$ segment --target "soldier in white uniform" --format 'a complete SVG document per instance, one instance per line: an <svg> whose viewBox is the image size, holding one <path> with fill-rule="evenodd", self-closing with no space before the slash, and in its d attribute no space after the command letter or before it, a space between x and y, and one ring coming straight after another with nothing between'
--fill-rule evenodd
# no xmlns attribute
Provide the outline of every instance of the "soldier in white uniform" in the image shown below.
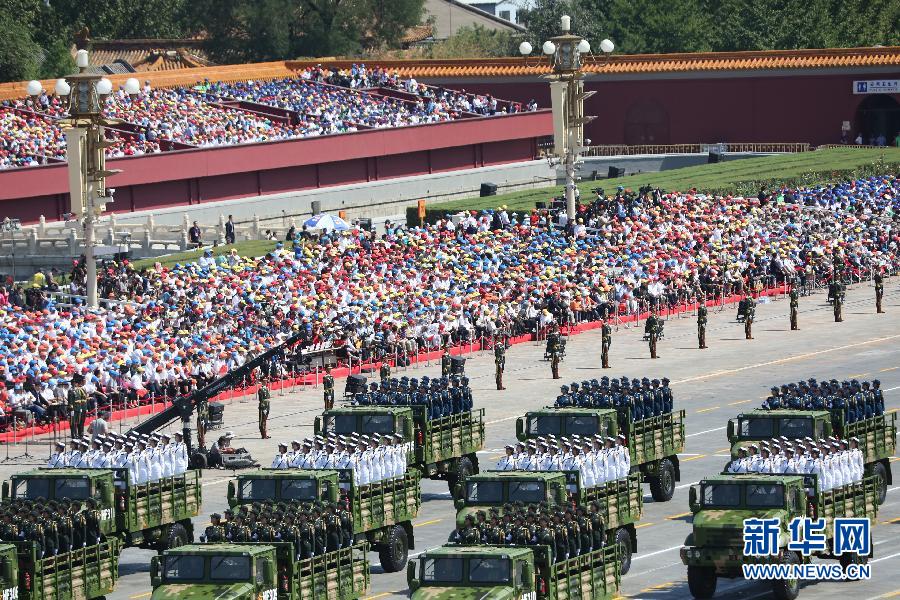
<svg viewBox="0 0 900 600"><path fill-rule="evenodd" d="M349 454L347 450L346 440L341 435L336 442L336 456L334 460L334 468L343 470L349 468Z"/></svg>
<svg viewBox="0 0 900 600"><path fill-rule="evenodd" d="M772 446L770 457L772 473L783 473L785 467L784 462L784 458L781 454L781 446L776 444Z"/></svg>
<svg viewBox="0 0 900 600"><path fill-rule="evenodd" d="M370 439L372 483L375 483L381 481L385 478L385 458L384 447L379 444L374 434Z"/></svg>
<svg viewBox="0 0 900 600"><path fill-rule="evenodd" d="M271 467L275 469L281 469L288 468L290 461L287 451L288 445L285 441L278 444L278 450L272 462Z"/></svg>
<svg viewBox="0 0 900 600"><path fill-rule="evenodd" d="M175 431L177 432L173 432L173 475L178 476L183 474L188 470L189 461L186 444L183 441L183 433Z"/></svg>
<svg viewBox="0 0 900 600"><path fill-rule="evenodd" d="M394 434L395 464L395 477L405 477L407 469L407 445L403 443L403 436L400 434Z"/></svg>
<svg viewBox="0 0 900 600"><path fill-rule="evenodd" d="M594 469L593 478L596 486L606 483L606 479L608 464L608 455L599 436L595 436L592 442L593 465Z"/></svg>
<svg viewBox="0 0 900 600"><path fill-rule="evenodd" d="M137 483L138 479L136 459L137 458L137 454L134 449L134 444L131 440L124 444L125 452L125 461L124 468L127 468L128 474L129 484L133 485Z"/></svg>
<svg viewBox="0 0 900 600"><path fill-rule="evenodd" d="M747 473L747 447L740 447L738 457L732 460L728 467L728 472L733 473Z"/></svg>
<svg viewBox="0 0 900 600"><path fill-rule="evenodd" d="M55 451L48 460L47 465L48 468L62 468L66 466L66 460L65 443L61 441L57 441L54 445Z"/></svg>
<svg viewBox="0 0 900 600"><path fill-rule="evenodd" d="M861 481L864 474L864 459L863 454L859 448L859 441L857 437L851 437L849 441L850 443L850 461L854 474L854 481Z"/></svg>
<svg viewBox="0 0 900 600"><path fill-rule="evenodd" d="M328 454L325 448L325 442L324 438L317 436L315 439L315 450L314 461L310 468L317 469L326 469L328 458Z"/></svg>
<svg viewBox="0 0 900 600"><path fill-rule="evenodd" d="M354 472L357 485L361 486L370 484L370 479L369 462L366 453L367 446L364 440L360 439L357 446L357 449L352 458L354 465L355 465Z"/></svg>
<svg viewBox="0 0 900 600"><path fill-rule="evenodd" d="M618 447L616 448L619 454L618 459L618 464L619 468L618 473L618 477L621 478L627 477L630 472L630 453L629 448L625 445L626 439L622 433L617 436Z"/></svg>
<svg viewBox="0 0 900 600"><path fill-rule="evenodd" d="M106 468L108 465L106 454L103 450L103 444L100 437L95 437L92 442L91 455L89 461L89 468Z"/></svg>
<svg viewBox="0 0 900 600"><path fill-rule="evenodd" d="M290 457L289 467L294 468L298 468L301 461L304 453L302 451L303 446L301 442L295 439L291 441L291 449L289 453Z"/></svg>
<svg viewBox="0 0 900 600"><path fill-rule="evenodd" d="M763 446L760 451L760 456L759 473L773 473L773 461L771 457L770 449L766 446Z"/></svg>
<svg viewBox="0 0 900 600"><path fill-rule="evenodd" d="M759 450L759 446L755 444L750 444L748 447L748 456L745 462L747 472L758 472L760 467L759 463L760 461Z"/></svg>
<svg viewBox="0 0 900 600"><path fill-rule="evenodd" d="M590 442L584 442L582 446L582 453L579 457L581 460L579 467L582 485L586 487L594 487L596 484L594 477L594 471L595 467L594 462L594 458L592 450L592 446Z"/></svg>
<svg viewBox="0 0 900 600"><path fill-rule="evenodd" d="M150 481L157 481L162 478L162 443L159 435L151 437L151 444L149 448L150 452L148 457L149 461L149 475Z"/></svg>
<svg viewBox="0 0 900 600"><path fill-rule="evenodd" d="M135 459L137 477L136 482L139 484L144 484L149 481L150 465L150 453L147 448L148 441L147 441L146 437L139 438L135 449L137 455Z"/></svg>
<svg viewBox="0 0 900 600"><path fill-rule="evenodd" d="M822 462L820 458L820 452L819 448L814 446L810 452L810 457L807 461L808 467L808 474L813 474L817 475L819 483L818 487L821 491L825 489L823 479L824 475L823 474Z"/></svg>
<svg viewBox="0 0 900 600"><path fill-rule="evenodd" d="M174 446L170 435L164 433L161 437L162 443L160 457L161 455L161 461L162 477L167 478L171 477L175 474L174 459Z"/></svg>
<svg viewBox="0 0 900 600"><path fill-rule="evenodd" d="M786 474L795 474L799 473L796 459L794 457L794 450L792 446L788 446L784 448L785 455L784 466L782 472Z"/></svg>

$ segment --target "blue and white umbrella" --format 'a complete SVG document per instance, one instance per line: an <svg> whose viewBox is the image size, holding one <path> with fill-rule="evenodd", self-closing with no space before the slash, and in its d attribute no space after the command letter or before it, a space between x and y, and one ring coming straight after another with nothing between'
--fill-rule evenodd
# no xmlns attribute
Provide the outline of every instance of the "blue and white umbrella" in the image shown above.
<svg viewBox="0 0 900 600"><path fill-rule="evenodd" d="M350 226L344 220L339 217L324 213L322 213L312 217L304 222L305 226L310 229L320 229L341 231L350 229Z"/></svg>

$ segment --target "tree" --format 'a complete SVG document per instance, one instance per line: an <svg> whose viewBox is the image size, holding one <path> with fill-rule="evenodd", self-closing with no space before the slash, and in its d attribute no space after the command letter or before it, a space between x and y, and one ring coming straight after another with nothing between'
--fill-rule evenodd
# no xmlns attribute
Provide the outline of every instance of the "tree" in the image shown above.
<svg viewBox="0 0 900 600"><path fill-rule="evenodd" d="M432 46L429 54L431 58L441 59L508 56L516 53L519 38L506 31L494 30L489 30L479 24L471 27L462 27L452 36Z"/></svg>
<svg viewBox="0 0 900 600"><path fill-rule="evenodd" d="M39 77L39 69L42 58L41 48L31 37L26 25L18 20L7 11L0 11L0 31L4 32L0 39L0 81L19 81Z"/></svg>

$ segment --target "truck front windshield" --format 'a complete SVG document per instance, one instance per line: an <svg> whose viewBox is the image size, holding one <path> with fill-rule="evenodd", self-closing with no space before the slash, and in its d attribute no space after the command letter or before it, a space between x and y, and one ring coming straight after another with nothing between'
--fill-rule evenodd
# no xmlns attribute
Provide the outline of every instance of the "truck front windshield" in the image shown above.
<svg viewBox="0 0 900 600"><path fill-rule="evenodd" d="M782 485L778 484L747 484L746 489L746 503L748 507L773 508L784 507L784 489Z"/></svg>
<svg viewBox="0 0 900 600"><path fill-rule="evenodd" d="M204 575L204 556L185 555L181 556L174 555L164 557L163 578L167 581L181 581L192 580L190 581L202 580Z"/></svg>
<svg viewBox="0 0 900 600"><path fill-rule="evenodd" d="M566 436L579 435L594 435L602 432L598 432L598 417L586 415L573 415L566 418Z"/></svg>
<svg viewBox="0 0 900 600"><path fill-rule="evenodd" d="M386 415L364 415L362 418L362 432L369 434L373 433L382 434L387 434L394 433L394 419L391 413Z"/></svg>
<svg viewBox="0 0 900 600"><path fill-rule="evenodd" d="M90 481L86 478L30 478L15 481L15 497L21 499L35 499L39 498L52 499L84 500L90 497Z"/></svg>
<svg viewBox="0 0 900 600"><path fill-rule="evenodd" d="M510 582L510 563L509 559L494 558L476 558L474 557L469 559L469 581L473 583L480 583L501 584Z"/></svg>
<svg viewBox="0 0 900 600"><path fill-rule="evenodd" d="M767 417L744 417L739 420L739 436L743 439L749 439L753 440L774 437L774 424L775 420Z"/></svg>
<svg viewBox="0 0 900 600"><path fill-rule="evenodd" d="M213 556L210 560L210 579L213 581L250 581L250 558L245 556Z"/></svg>
<svg viewBox="0 0 900 600"><path fill-rule="evenodd" d="M740 505L741 499L741 486L729 484L704 484L702 487L702 502L705 507L736 507Z"/></svg>
<svg viewBox="0 0 900 600"><path fill-rule="evenodd" d="M779 435L787 437L791 439L801 439L814 436L813 429L813 419L808 417L785 417L780 419L779 424Z"/></svg>
<svg viewBox="0 0 900 600"><path fill-rule="evenodd" d="M246 501L267 500L271 500L275 498L276 484L276 480L272 479L249 479L241 481L240 492L240 499Z"/></svg>
<svg viewBox="0 0 900 600"><path fill-rule="evenodd" d="M354 414L349 414L345 415L335 415L325 417L324 425L326 433L343 434L349 434L357 431L357 416Z"/></svg>
<svg viewBox="0 0 900 600"><path fill-rule="evenodd" d="M471 481L467 483L467 492L466 497L468 503L476 504L503 503L503 484L499 481Z"/></svg>
<svg viewBox="0 0 900 600"><path fill-rule="evenodd" d="M527 432L529 436L562 435L561 425L562 421L560 417L555 415L536 415L528 418L528 423Z"/></svg>
<svg viewBox="0 0 900 600"><path fill-rule="evenodd" d="M307 480L286 480L282 481L281 490L281 500L313 501L317 500L317 482L312 478Z"/></svg>
<svg viewBox="0 0 900 600"><path fill-rule="evenodd" d="M531 481L515 482L509 482L508 502L513 502L520 501L524 503L530 503L539 502L545 500L545 491L544 483L540 481Z"/></svg>
<svg viewBox="0 0 900 600"><path fill-rule="evenodd" d="M427 557L422 560L422 581L426 583L453 583L462 582L463 572L463 559L450 557L446 558L433 558Z"/></svg>

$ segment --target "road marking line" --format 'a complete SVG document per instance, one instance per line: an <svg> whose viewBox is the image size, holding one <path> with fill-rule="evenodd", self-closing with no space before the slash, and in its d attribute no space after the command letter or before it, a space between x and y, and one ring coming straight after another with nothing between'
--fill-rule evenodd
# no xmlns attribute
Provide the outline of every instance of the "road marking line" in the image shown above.
<svg viewBox="0 0 900 600"><path fill-rule="evenodd" d="M834 347L789 357L758 363L737 368L729 369L708 374L688 378L677 381L671 382L669 386L673 385L697 381L719 376L725 374L730 374L742 372L762 367L777 365L798 360L802 360L829 353L842 350L888 341L900 338L900 334L882 337L846 345Z"/></svg>
<svg viewBox="0 0 900 600"><path fill-rule="evenodd" d="M632 562L648 558L674 550L679 550L683 546L679 545L657 551L647 554L643 554L639 556L632 559Z"/></svg>
<svg viewBox="0 0 900 600"><path fill-rule="evenodd" d="M866 376L870 374L870 372L864 372L866 373L861 373L849 375L846 377L849 379L855 379L860 378Z"/></svg>
<svg viewBox="0 0 900 600"><path fill-rule="evenodd" d="M707 456L706 454L701 454L699 455L684 459L680 462L687 462L703 458Z"/></svg>
<svg viewBox="0 0 900 600"><path fill-rule="evenodd" d="M680 457L683 456L697 456L700 454L698 453L680 453L676 455Z"/></svg>
<svg viewBox="0 0 900 600"><path fill-rule="evenodd" d="M881 522L883 523L892 524L900 522L900 517L899 517L886 521Z"/></svg>
<svg viewBox="0 0 900 600"><path fill-rule="evenodd" d="M652 522L648 523L644 523L639 525L637 525L633 528L637 529L650 526L655 524Z"/></svg>
<svg viewBox="0 0 900 600"><path fill-rule="evenodd" d="M686 488L699 483L699 481L691 483L685 484L684 484L675 487L676 490Z"/></svg>
<svg viewBox="0 0 900 600"><path fill-rule="evenodd" d="M754 400L741 400L743 401L739 401L728 403L729 406L734 406L751 402Z"/></svg>
<svg viewBox="0 0 900 600"><path fill-rule="evenodd" d="M708 412L721 408L720 406L713 406L715 407L703 408L705 409L700 409L696 411L698 414Z"/></svg>
<svg viewBox="0 0 900 600"><path fill-rule="evenodd" d="M870 563L875 563L879 562L893 558L900 557L900 552L894 554L884 557L883 557L870 561Z"/></svg>
<svg viewBox="0 0 900 600"><path fill-rule="evenodd" d="M894 462L900 460L900 457L892 457L890 460L890 462Z"/></svg>
<svg viewBox="0 0 900 600"><path fill-rule="evenodd" d="M152 595L152 592L146 592L141 594L130 596L128 597L132 600L148 597Z"/></svg>
<svg viewBox="0 0 900 600"><path fill-rule="evenodd" d="M717 453L712 456L723 458L731 458L731 454Z"/></svg>
<svg viewBox="0 0 900 600"><path fill-rule="evenodd" d="M679 518L691 515L693 513L689 512L684 512L686 513L682 513L675 515L665 517L666 519L671 520L679 519Z"/></svg>
<svg viewBox="0 0 900 600"><path fill-rule="evenodd" d="M895 366L897 367L894 367L882 369L878 372L887 372L895 370L900 369L900 366ZM898 591L898 594L900 594L900 591Z"/></svg>
<svg viewBox="0 0 900 600"><path fill-rule="evenodd" d="M880 599L886 599L895 597L900 596L900 590L895 590L897 591L887 593L876 597L871 600Z"/></svg>
<svg viewBox="0 0 900 600"><path fill-rule="evenodd" d="M659 590L670 588L674 586L676 582L666 582L660 584L654 585L640 590L640 593L644 593Z"/></svg>
<svg viewBox="0 0 900 600"><path fill-rule="evenodd" d="M437 518L439 519L435 519L419 523L415 523L414 522L413 527L418 527L425 526L438 523L442 521L444 519L440 518Z"/></svg>
<svg viewBox="0 0 900 600"><path fill-rule="evenodd" d="M386 592L367 597L366 600L374 600L378 598L381 598L400 593L399 591L395 591L393 592Z"/></svg>
<svg viewBox="0 0 900 600"><path fill-rule="evenodd" d="M726 426L721 426L723 427L720 427L695 433L686 435L685 437L693 437L709 433L726 429Z"/></svg>
<svg viewBox="0 0 900 600"><path fill-rule="evenodd" d="M485 425L490 425L499 423L519 418L519 415L514 415L516 416L513 416L486 422Z"/></svg>
<svg viewBox="0 0 900 600"><path fill-rule="evenodd" d="M204 487L228 481L232 479L229 477L227 478L219 479L206 482L202 483L201 486Z"/></svg>
<svg viewBox="0 0 900 600"><path fill-rule="evenodd" d="M713 451L716 453L722 453L729 452L729 454L731 449L730 447L727 447Z"/></svg>

